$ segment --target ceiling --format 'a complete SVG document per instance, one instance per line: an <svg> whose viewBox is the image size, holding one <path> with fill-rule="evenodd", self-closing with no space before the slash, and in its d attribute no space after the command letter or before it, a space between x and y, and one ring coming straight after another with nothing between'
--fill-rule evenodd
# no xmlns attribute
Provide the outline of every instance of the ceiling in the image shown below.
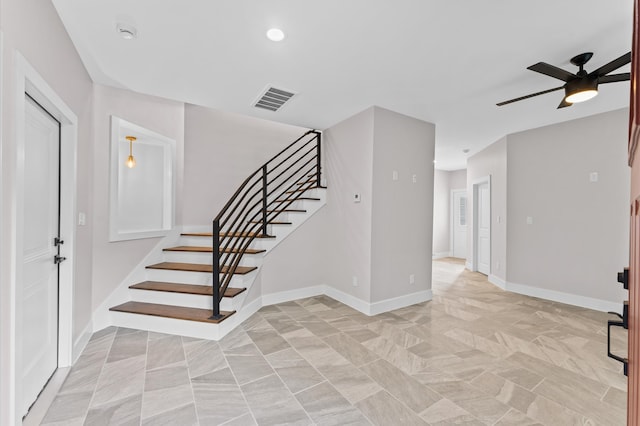
<svg viewBox="0 0 640 426"><path fill-rule="evenodd" d="M563 92L556 92L498 108L496 102L562 85L560 81L525 69L540 60L576 72L568 59L588 50L595 54L586 67L588 72L631 50L632 0L603 1L599 0L323 0L135 0L52 0L94 81L98 83L310 128L324 129L374 104L436 124L436 168L448 171L466 167L466 158L507 134L626 107L629 99L629 82L607 84L593 100L557 111ZM298 94L278 112L264 111L251 105L269 84ZM117 23L133 24L139 33L136 40L123 40L116 32ZM280 27L287 36L278 44L264 37L270 27Z"/></svg>

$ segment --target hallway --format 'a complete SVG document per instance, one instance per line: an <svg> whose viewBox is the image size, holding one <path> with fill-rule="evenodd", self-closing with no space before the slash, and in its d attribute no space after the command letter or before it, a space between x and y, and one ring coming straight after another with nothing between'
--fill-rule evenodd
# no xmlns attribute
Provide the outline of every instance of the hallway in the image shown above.
<svg viewBox="0 0 640 426"><path fill-rule="evenodd" d="M466 271L461 260L443 259L433 262L433 301L369 317L323 295L264 308L219 342L199 340L126 329L109 328L95 333L48 411L42 424L86 425L190 425L270 425L274 424L319 425L371 424L434 425L457 424L498 425L571 425L575 424L624 425L626 417L626 380L620 364L606 357L606 328L607 314L505 292L488 283L484 275ZM626 342L619 333L614 349L624 354Z"/></svg>

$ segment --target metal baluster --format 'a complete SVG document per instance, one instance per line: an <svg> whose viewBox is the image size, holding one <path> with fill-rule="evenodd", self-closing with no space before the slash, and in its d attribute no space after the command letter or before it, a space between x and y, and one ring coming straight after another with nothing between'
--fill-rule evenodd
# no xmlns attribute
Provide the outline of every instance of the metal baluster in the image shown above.
<svg viewBox="0 0 640 426"><path fill-rule="evenodd" d="M223 317L220 313L220 264L219 266L220 258L220 229L219 220L215 219L213 222L212 231L213 236L212 247L213 257L212 265L213 275L212 279L213 293L213 311L210 320L217 320Z"/></svg>
<svg viewBox="0 0 640 426"><path fill-rule="evenodd" d="M267 176L267 165L265 164L262 169L262 186L263 184L262 190L263 194L262 195L262 232L263 236L267 236Z"/></svg>

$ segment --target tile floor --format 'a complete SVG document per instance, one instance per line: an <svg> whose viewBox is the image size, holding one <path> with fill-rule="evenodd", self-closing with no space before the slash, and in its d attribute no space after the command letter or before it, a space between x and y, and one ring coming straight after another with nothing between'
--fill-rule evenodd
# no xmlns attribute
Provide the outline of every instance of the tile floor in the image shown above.
<svg viewBox="0 0 640 426"><path fill-rule="evenodd" d="M276 425L436 425L457 424L480 425L625 425L626 381L619 364L606 357L606 326L607 314L504 292L488 283L485 276L467 271L459 260L448 259L434 262L434 300L370 318L324 295L263 308L219 343L128 329L109 328L95 333L43 419L45 425ZM614 339L618 350L625 350L623 334Z"/></svg>

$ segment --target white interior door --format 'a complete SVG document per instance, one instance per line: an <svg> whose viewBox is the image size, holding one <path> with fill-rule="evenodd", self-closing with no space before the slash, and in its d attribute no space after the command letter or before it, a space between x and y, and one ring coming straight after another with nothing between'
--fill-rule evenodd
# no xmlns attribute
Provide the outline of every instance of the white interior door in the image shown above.
<svg viewBox="0 0 640 426"><path fill-rule="evenodd" d="M488 183L483 183L477 186L477 263L477 270L484 274L489 275L490 271L490 254L491 248L490 225L491 221L490 216L490 191Z"/></svg>
<svg viewBox="0 0 640 426"><path fill-rule="evenodd" d="M58 247L54 241L59 235L59 204L60 124L26 95L25 104L24 212L22 282L17 284L21 287L21 295L22 328L18 337L22 366L22 394L21 403L22 415L26 413L58 366L58 266L53 259L58 253Z"/></svg>
<svg viewBox="0 0 640 426"><path fill-rule="evenodd" d="M467 194L465 190L457 190L452 192L452 210L453 214L452 227L452 256L458 258L466 259L467 235Z"/></svg>

